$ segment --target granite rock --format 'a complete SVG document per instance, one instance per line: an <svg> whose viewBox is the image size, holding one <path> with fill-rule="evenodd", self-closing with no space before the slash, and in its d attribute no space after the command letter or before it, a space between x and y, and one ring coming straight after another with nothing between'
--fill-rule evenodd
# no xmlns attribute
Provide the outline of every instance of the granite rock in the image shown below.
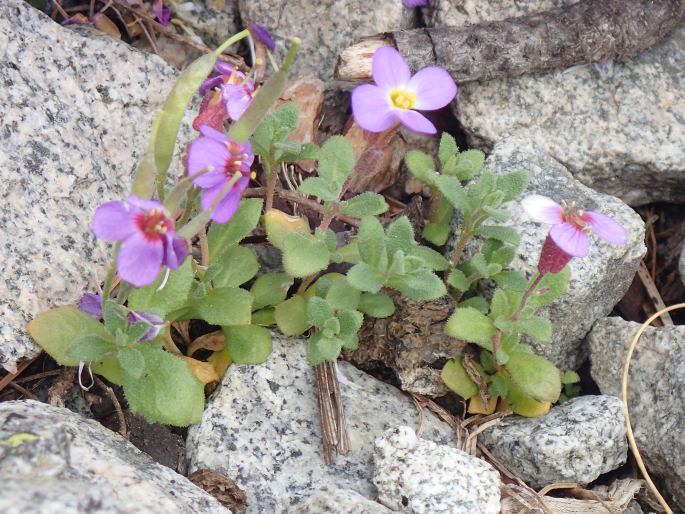
<svg viewBox="0 0 685 514"><path fill-rule="evenodd" d="M276 55L281 61L284 57L291 38L297 36L302 40L298 58L290 74L300 76L312 74L327 82L333 80L333 73L339 52L363 36L372 35L383 32L413 27L417 23L415 10L406 9L400 0L381 0L374 2L359 0L322 0L315 2L304 0L293 1L279 0L239 0L240 12L244 23L256 22L264 26L270 31L276 42Z"/></svg>
<svg viewBox="0 0 685 514"><path fill-rule="evenodd" d="M373 480L378 489L380 502L396 511L418 514L465 513L496 514L500 512L500 476L491 465L458 449L417 438L413 429L400 425L375 440Z"/></svg>
<svg viewBox="0 0 685 514"><path fill-rule="evenodd" d="M685 202L685 75L682 71L682 64L685 60L685 27L677 29L661 44L626 62L606 63L602 66L582 65L531 76L465 84L461 88L455 110L472 146L487 149L510 135L517 135L530 140L568 168L577 179L594 189L617 196L630 205L638 205L654 201Z"/></svg>
<svg viewBox="0 0 685 514"><path fill-rule="evenodd" d="M489 0L431 0L429 7L426 11L425 19L427 26L433 27L442 26L459 27L469 25L503 20L514 17L524 16L543 11L576 3L577 0Z"/></svg>
<svg viewBox="0 0 685 514"><path fill-rule="evenodd" d="M223 5L220 9L216 9L216 0L195 0L191 2L184 2L175 6L174 15L180 17L203 40L204 44L212 48L218 47L223 42L242 29L240 25L240 17L237 0L224 0Z"/></svg>
<svg viewBox="0 0 685 514"><path fill-rule="evenodd" d="M337 456L333 465L324 464L314 373L306 361L304 340L296 338L287 339L274 333L272 354L263 365L233 367L228 371L219 387L209 400L201 422L190 428L187 441L187 453L190 471L202 468L214 470L232 479L246 492L248 500L248 514L260 512L278 513L289 512L300 506L315 491L328 487L350 489L372 500L378 494L371 482L373 440L396 423L419 427L419 415L411 400L398 390L367 375L345 362L338 362L339 371L344 378L341 388L352 450L348 456ZM430 413L425 412L424 434L426 438L445 444L455 438L450 428Z"/></svg>
<svg viewBox="0 0 685 514"><path fill-rule="evenodd" d="M685 511L685 347L682 343L685 338L685 326L664 326L645 330L632 357L630 368L628 401L630 416L637 444L651 474L660 477L677 505L676 511ZM602 393L620 396L622 374L628 348L640 325L617 317L608 317L597 322L588 337L592 376Z"/></svg>
<svg viewBox="0 0 685 514"><path fill-rule="evenodd" d="M0 364L10 368L18 361L38 355L39 349L25 333L26 323L44 309L77 300L83 290L94 283L97 272L102 279L107 252L104 244L96 245L88 222L98 203L125 195L137 162L145 148L152 120L176 77L176 72L156 56L143 53L111 38L88 39L57 24L22 0L0 1L0 178L4 186L0 195L5 206L0 215L0 230L8 236L0 249ZM182 138L189 138L190 131L183 131Z"/></svg>
<svg viewBox="0 0 685 514"><path fill-rule="evenodd" d="M174 471L155 462L118 434L112 432L93 420L87 419L66 409L27 400L0 403L0 476L4 477L0 495L0 512L8 514L76 514L85 512L103 514L153 514L161 512L172 514L231 514L211 496Z"/></svg>
<svg viewBox="0 0 685 514"><path fill-rule="evenodd" d="M568 203L575 202L581 209L598 211L612 217L626 228L628 237L627 244L623 246L611 245L593 236L588 257L570 261L571 277L568 291L549 306L539 311L543 314L547 314L553 326L552 339L546 343L530 342L536 351L563 369L577 369L588 356L584 338L596 320L609 314L627 290L646 251L644 243L644 224L639 215L617 198L594 191L574 179L564 165L546 153L542 147L517 138L510 138L496 145L484 166L497 174L526 169L530 174L529 184L519 200L532 193L545 195L560 203L563 199ZM505 224L516 228L520 235L520 243L511 266L529 276L536 271L540 250L550 226L532 221L516 200L505 205L512 217ZM454 234L458 233L458 219L455 219Z"/></svg>
<svg viewBox="0 0 685 514"><path fill-rule="evenodd" d="M617 397L600 395L577 397L555 407L546 415L534 418L513 416L502 419L500 423L482 432L478 438L492 453L499 460L519 477L533 487L538 488L557 482L576 482L584 484L591 482L601 475L617 468L626 462L628 448L622 404Z"/></svg>
<svg viewBox="0 0 685 514"><path fill-rule="evenodd" d="M678 262L678 271L682 282L685 283L685 244L683 244L683 246L681 250Z"/></svg>
<svg viewBox="0 0 685 514"><path fill-rule="evenodd" d="M327 514L344 512L346 514L390 514L393 512L381 504L371 500L356 492L348 489L335 489L331 488L317 492L308 498L302 506L295 511L295 514Z"/></svg>

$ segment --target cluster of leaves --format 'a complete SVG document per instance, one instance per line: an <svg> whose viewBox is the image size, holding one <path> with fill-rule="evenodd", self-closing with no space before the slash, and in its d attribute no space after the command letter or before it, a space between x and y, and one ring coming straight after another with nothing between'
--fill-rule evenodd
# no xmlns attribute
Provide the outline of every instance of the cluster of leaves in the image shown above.
<svg viewBox="0 0 685 514"><path fill-rule="evenodd" d="M445 383L462 397L474 400L480 410L494 410L498 398L503 399L503 407L524 415L540 415L561 397L561 375L558 369L546 359L534 354L533 349L521 339L525 337L538 342L548 341L551 336L551 325L548 319L538 314L538 309L549 304L565 292L570 274L567 268L556 274L536 275L527 280L520 272L508 269L516 254L519 236L514 228L503 225L510 216L501 205L517 198L527 185L527 172L521 171L498 175L483 169L484 155L475 149L460 153L453 138L443 134L439 149L440 172L436 170L433 158L419 151L409 151L405 161L412 174L431 189L433 196L432 216L424 227L423 236L436 244L445 243L455 210L459 213L460 231L445 280L459 305L446 323L445 332L449 335L477 345L480 349L478 360L460 356L446 362L442 374ZM464 250L473 238L479 239L478 249L464 259ZM482 291L495 290L486 297Z"/></svg>

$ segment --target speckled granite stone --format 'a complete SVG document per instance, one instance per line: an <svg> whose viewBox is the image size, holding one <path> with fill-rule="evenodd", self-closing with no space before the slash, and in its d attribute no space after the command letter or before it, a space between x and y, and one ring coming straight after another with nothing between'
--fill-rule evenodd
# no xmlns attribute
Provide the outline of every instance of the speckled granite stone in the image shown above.
<svg viewBox="0 0 685 514"><path fill-rule="evenodd" d="M183 2L174 7L175 14L186 22L203 41L206 45L213 48L218 46L230 37L242 29L239 23L238 0L225 0L222 10L215 9L215 0L195 0L191 2Z"/></svg>
<svg viewBox="0 0 685 514"><path fill-rule="evenodd" d="M266 27L274 37L277 46L276 55L282 59L292 37L298 36L302 41L297 60L290 74L294 76L316 75L324 81L331 81L339 52L363 36L376 34L381 32L413 27L416 22L416 14L414 10L406 9L400 0L380 0L372 2L361 0L319 0L314 2L307 0L288 1L284 0L239 0L239 8L244 24L254 21Z"/></svg>
<svg viewBox="0 0 685 514"><path fill-rule="evenodd" d="M77 514L86 513L119 514L230 514L230 512L204 491L170 469L154 462L125 439L96 422L64 409L29 400L0 402L0 475L3 479L0 489L0 511L4 514Z"/></svg>
<svg viewBox="0 0 685 514"><path fill-rule="evenodd" d="M578 180L593 188L619 197L629 204L636 205L654 201L685 202L685 76L682 65L685 60L685 28L679 28L664 42L634 59L608 67L608 71L600 73L595 65L586 65L530 76L462 85L456 105L456 113L473 145L487 149L510 134L528 138L567 167Z"/></svg>
<svg viewBox="0 0 685 514"><path fill-rule="evenodd" d="M90 230L91 213L100 202L122 196L128 188L138 159L144 149L153 118L177 74L157 56L145 54L111 38L87 39L57 24L22 0L3 0L0 4L0 175L3 186L0 194L4 207L0 213L0 231L4 236L0 251L0 363L9 367L17 361L37 355L38 349L25 333L25 324L43 309L76 300L84 288L92 285L106 258L105 245L96 245Z"/></svg>
<svg viewBox="0 0 685 514"><path fill-rule="evenodd" d="M384 506L367 498L356 492L348 489L335 489L331 488L320 491L314 494L307 499L302 507L298 508L293 514L328 514L335 513L356 514L390 514L395 511L389 510Z"/></svg>
<svg viewBox="0 0 685 514"><path fill-rule="evenodd" d="M500 512L500 477L491 465L484 461L454 448L419 439L410 427L400 426L388 431L375 441L374 460L374 483L378 489L380 502L396 511L417 514L496 514Z"/></svg>
<svg viewBox="0 0 685 514"><path fill-rule="evenodd" d="M426 11L426 26L450 26L457 27L500 20L527 15L575 3L578 0L437 0L431 0L429 7Z"/></svg>
<svg viewBox="0 0 685 514"><path fill-rule="evenodd" d="M678 271L682 282L685 283L685 244L684 244L681 250L678 263Z"/></svg>
<svg viewBox="0 0 685 514"><path fill-rule="evenodd" d="M677 505L672 505L675 511L685 512L685 344L685 326L666 326L655 328L648 328L642 336L631 361L629 380L629 404L631 421L638 446L650 472L662 479L667 491L673 496ZM628 348L640 325L617 317L608 317L597 322L588 337L592 376L602 393L620 396L622 372Z"/></svg>
<svg viewBox="0 0 685 514"><path fill-rule="evenodd" d="M628 243L623 246L610 245L592 235L589 255L582 259L574 259L570 262L571 278L568 291L552 304L541 311L547 313L554 327L551 340L546 343L531 343L537 351L563 369L577 369L587 357L587 347L584 343L584 338L596 320L608 315L627 290L646 251L644 244L644 223L637 213L618 199L592 190L574 179L565 166L547 154L541 146L516 138L510 138L496 145L484 166L497 174L526 169L530 174L529 185L520 198L532 193L548 196L556 201L575 202L581 209L598 211L610 216L623 225L628 232ZM515 226L522 238L512 267L530 276L536 269L541 246L551 226L532 221L517 200L506 205L512 217L505 225Z"/></svg>
<svg viewBox="0 0 685 514"><path fill-rule="evenodd" d="M581 396L555 407L546 415L535 418L513 416L505 418L498 424L480 434L479 439L493 454L500 461L519 477L537 489L556 482L576 482L584 484L591 482L601 475L617 468L626 462L628 447L622 405L618 398L611 396Z"/></svg>
<svg viewBox="0 0 685 514"><path fill-rule="evenodd" d="M260 513L278 514L288 512L301 505L309 495L325 487L350 489L372 500L378 494L371 482L373 440L396 423L419 427L419 415L412 401L398 390L369 376L345 362L338 362L339 370L347 381L341 386L352 450L348 456L337 456L334 465L324 465L314 373L305 360L305 341L295 338L288 339L274 334L273 353L263 365L230 368L219 387L209 400L201 422L190 428L187 441L187 450L190 472L200 468L207 468L221 473L232 479L247 493L249 514ZM448 426L426 411L424 437L444 444L454 440L454 435Z"/></svg>

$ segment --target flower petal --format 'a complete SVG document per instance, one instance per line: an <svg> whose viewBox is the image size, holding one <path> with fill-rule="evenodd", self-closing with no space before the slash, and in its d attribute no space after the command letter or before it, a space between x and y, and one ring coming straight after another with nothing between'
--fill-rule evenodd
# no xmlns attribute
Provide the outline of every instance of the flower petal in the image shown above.
<svg viewBox="0 0 685 514"><path fill-rule="evenodd" d="M101 295L93 293L85 293L82 297L79 304L79 309L89 315L97 319L101 319L103 315L102 300Z"/></svg>
<svg viewBox="0 0 685 514"><path fill-rule="evenodd" d="M590 225L595 234L602 239L612 244L621 245L626 244L627 240L627 233L625 228L620 224L608 216L597 212L587 211L582 216L583 220Z"/></svg>
<svg viewBox="0 0 685 514"><path fill-rule="evenodd" d="M217 60L214 66L214 70L218 73L222 75L230 75L234 72L235 68L230 64L224 61Z"/></svg>
<svg viewBox="0 0 685 514"><path fill-rule="evenodd" d="M188 246L186 240L177 236L173 233L166 233L164 240L164 255L162 264L171 269L176 269L185 259L188 253Z"/></svg>
<svg viewBox="0 0 685 514"><path fill-rule="evenodd" d="M563 223L563 208L558 204L548 197L536 194L531 194L521 200L521 205L527 214L535 221L554 225Z"/></svg>
<svg viewBox="0 0 685 514"><path fill-rule="evenodd" d="M204 80L201 84L198 91L200 95L204 95L209 89L213 89L222 85L224 81L222 76L218 75L220 76L215 76Z"/></svg>
<svg viewBox="0 0 685 514"><path fill-rule="evenodd" d="M202 136L194 140L190 145L188 149L187 162L187 171L189 176L193 176L198 173L205 170L210 166L213 171L194 179L193 182L197 185L204 188L211 187L226 177L224 175L226 163L230 153L224 144L214 139Z"/></svg>
<svg viewBox="0 0 685 514"><path fill-rule="evenodd" d="M209 210L225 188L225 183L221 183L217 185L210 188L206 188L202 193L200 203L203 211Z"/></svg>
<svg viewBox="0 0 685 514"><path fill-rule="evenodd" d="M211 127L207 125L203 125L199 127L199 131L205 136L216 140L223 143L229 140L228 136L224 133Z"/></svg>
<svg viewBox="0 0 685 514"><path fill-rule="evenodd" d="M454 98L458 91L456 83L445 69L439 67L431 66L421 70L409 80L407 88L413 90L416 95L416 101L414 108L418 110L434 110L439 109L449 104Z"/></svg>
<svg viewBox="0 0 685 514"><path fill-rule="evenodd" d="M372 60L372 75L375 82L378 86L385 90L404 85L410 80L411 74L409 67L401 55L396 49L389 47L381 47L375 51Z"/></svg>
<svg viewBox="0 0 685 514"><path fill-rule="evenodd" d="M159 273L162 263L164 250L161 242L149 242L142 233L136 233L124 241L119 252L117 259L117 270L121 278L136 287L141 287L149 284L153 282Z"/></svg>
<svg viewBox="0 0 685 514"><path fill-rule="evenodd" d="M97 238L107 241L119 241L127 238L135 233L135 226L133 222L134 213L134 209L120 201L111 201L103 204L97 208L94 214L92 222L92 229Z"/></svg>
<svg viewBox="0 0 685 514"><path fill-rule="evenodd" d="M389 96L379 87L370 84L366 84L357 87L353 90L351 99L353 115L356 123L365 130L372 132L383 132L392 126L398 120L393 110L390 106Z"/></svg>
<svg viewBox="0 0 685 514"><path fill-rule="evenodd" d="M583 257L587 256L589 248L589 238L586 233L570 223L566 222L560 224L554 225L551 229L549 234L557 246L562 250L568 254L575 257Z"/></svg>
<svg viewBox="0 0 685 514"><path fill-rule="evenodd" d="M263 26L257 23L251 22L249 27L251 34L256 38L270 50L273 52L275 49L275 43L271 35L267 29Z"/></svg>
<svg viewBox="0 0 685 514"><path fill-rule="evenodd" d="M138 208L148 211L153 209L165 211L164 206L156 200L142 199L135 195L129 195L127 199L127 203L132 206Z"/></svg>
<svg viewBox="0 0 685 514"><path fill-rule="evenodd" d="M416 111L410 110L396 109L395 112L397 116L406 127L415 132L430 134L435 134L437 131L435 126L423 115Z"/></svg>
<svg viewBox="0 0 685 514"><path fill-rule="evenodd" d="M243 177L237 182L229 192L219 203L212 214L212 219L218 223L225 223L230 220L236 211L243 192L249 183L249 179L247 177Z"/></svg>
<svg viewBox="0 0 685 514"><path fill-rule="evenodd" d="M253 98L249 91L244 87L240 85L225 85L222 89L222 95L230 118L235 121L239 119L251 103Z"/></svg>
<svg viewBox="0 0 685 514"><path fill-rule="evenodd" d="M419 7L424 7L428 6L428 0L403 0L403 4L407 9L411 9Z"/></svg>

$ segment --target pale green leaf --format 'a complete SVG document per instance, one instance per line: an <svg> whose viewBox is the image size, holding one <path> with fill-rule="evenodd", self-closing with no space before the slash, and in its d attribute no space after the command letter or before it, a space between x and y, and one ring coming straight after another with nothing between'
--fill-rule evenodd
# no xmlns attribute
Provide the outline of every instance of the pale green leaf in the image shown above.
<svg viewBox="0 0 685 514"><path fill-rule="evenodd" d="M430 186L434 185L434 181L437 176L435 169L435 165L432 158L423 152L416 150L410 150L405 155L405 163L411 174L423 183Z"/></svg>
<svg viewBox="0 0 685 514"><path fill-rule="evenodd" d="M492 349L492 338L495 333L495 328L489 318L477 310L471 307L458 307L448 320L445 327L446 334L453 337L478 344L487 349Z"/></svg>
<svg viewBox="0 0 685 514"><path fill-rule="evenodd" d="M378 293L383 286L385 281L384 275L374 268L364 262L362 262L353 266L347 273L347 280L353 287L361 291L373 293Z"/></svg>
<svg viewBox="0 0 685 514"><path fill-rule="evenodd" d="M374 192L367 191L353 197L349 200L340 203L340 212L345 215L359 217L382 214L388 210L388 205L382 195Z"/></svg>
<svg viewBox="0 0 685 514"><path fill-rule="evenodd" d="M226 338L227 349L232 361L237 364L259 364L265 361L271 353L272 349L272 340L271 333L266 329L262 327L254 325L241 325L237 326L223 326L222 330Z"/></svg>
<svg viewBox="0 0 685 514"><path fill-rule="evenodd" d="M509 359L506 365L506 368L512 380L520 389L525 394L539 401L543 401L554 402L558 400L561 390L560 372L552 363L542 357L533 354L516 352L509 355Z"/></svg>
<svg viewBox="0 0 685 514"><path fill-rule="evenodd" d="M253 309L256 310L268 306L273 306L285 300L287 293L293 282L293 278L287 274L274 272L275 273L267 273L258 277L252 286L250 290L254 298Z"/></svg>
<svg viewBox="0 0 685 514"><path fill-rule="evenodd" d="M485 156L483 152L479 150L468 150L461 153L457 156L456 164L453 172L459 180L464 181L472 177L479 172L483 165L485 158Z"/></svg>
<svg viewBox="0 0 685 514"><path fill-rule="evenodd" d="M285 270L294 277L305 277L313 274L326 268L330 261L330 253L325 243L314 236L310 234L305 234L297 232L292 232L286 235L283 244L283 262Z"/></svg>
<svg viewBox="0 0 685 514"><path fill-rule="evenodd" d="M256 275L259 270L259 263L254 253L250 248L236 245L222 252L216 261L207 270L204 281L211 280L214 287L237 287L252 279Z"/></svg>
<svg viewBox="0 0 685 514"><path fill-rule="evenodd" d="M143 355L140 350L134 347L130 347L128 348L123 348L117 352L116 357L120 364L125 374L137 379L141 377L145 368L145 361Z"/></svg>
<svg viewBox="0 0 685 514"><path fill-rule="evenodd" d="M468 375L461 362L462 358L457 358L448 360L443 367L441 374L443 382L453 391L464 399L469 399L478 393L478 387Z"/></svg>
<svg viewBox="0 0 685 514"><path fill-rule="evenodd" d="M213 223L209 230L207 235L210 258L210 263L216 262L224 251L238 243L252 232L258 224L264 200L257 198L242 199L233 217L227 223L223 224Z"/></svg>
<svg viewBox="0 0 685 514"><path fill-rule="evenodd" d="M360 256L363 262L381 271L385 271L388 264L388 255L385 242L385 233L381 224L376 217L363 217L358 231L357 242Z"/></svg>
<svg viewBox="0 0 685 514"><path fill-rule="evenodd" d="M390 297L384 293L379 293L375 294L369 293L363 293L360 298L359 307L358 305L359 310L368 315L377 318L383 318L391 316L395 311L395 307L394 303Z"/></svg>
<svg viewBox="0 0 685 514"><path fill-rule="evenodd" d="M466 193L458 178L451 176L442 175L435 178L435 183L445 199L455 208L462 211L468 209L468 202Z"/></svg>
<svg viewBox="0 0 685 514"><path fill-rule="evenodd" d="M307 309L307 300L302 296L298 294L285 301L275 306L274 313L274 317L279 330L286 336L293 336L301 334L307 330L312 325L308 322Z"/></svg>
<svg viewBox="0 0 685 514"><path fill-rule="evenodd" d="M192 302L190 309L181 317L184 319L201 319L210 324L217 325L238 325L249 324L251 321L251 317L253 297L249 292L239 288L229 287L224 288L216 288L209 290L205 296Z"/></svg>

